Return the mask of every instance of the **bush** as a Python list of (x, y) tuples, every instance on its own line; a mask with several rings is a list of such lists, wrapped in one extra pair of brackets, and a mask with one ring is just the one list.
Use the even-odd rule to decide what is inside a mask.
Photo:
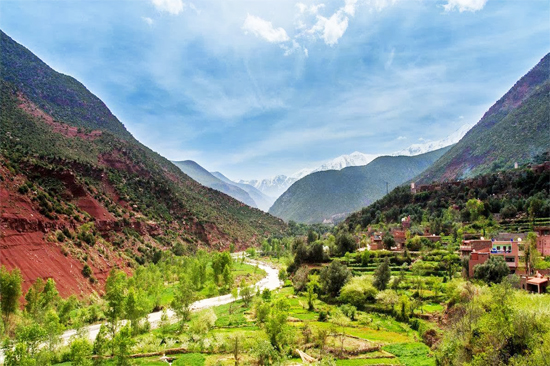
[(85, 264), (82, 270), (82, 273), (84, 277), (88, 278), (92, 275), (92, 271), (88, 264)]

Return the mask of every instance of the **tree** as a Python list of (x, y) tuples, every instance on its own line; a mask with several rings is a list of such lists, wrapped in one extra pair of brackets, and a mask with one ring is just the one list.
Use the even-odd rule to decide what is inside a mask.
[(110, 346), (110, 340), (108, 339), (108, 335), (109, 329), (103, 324), (102, 324), (97, 335), (93, 345), (93, 351), (92, 349), (94, 355), (98, 356), (93, 363), (97, 365), (102, 364), (103, 358)]
[(318, 296), (315, 292), (316, 284), (315, 282), (311, 281), (310, 281), (307, 286), (307, 292), (306, 296), (308, 304), (308, 310), (310, 311), (314, 311), (315, 309), (314, 303)]
[(239, 359), (243, 349), (243, 335), (239, 333), (237, 333), (230, 336), (227, 341), (227, 348), (233, 356), (235, 361), (233, 365), (238, 366), (239, 364)]
[(92, 344), (85, 338), (76, 338), (71, 342), (70, 349), (70, 355), (73, 366), (92, 366), (92, 362), (91, 358), (92, 352)]
[(390, 262), (387, 256), (382, 263), (378, 266), (374, 273), (374, 280), (373, 284), (375, 288), (377, 288), (380, 292), (386, 289), (391, 277)]
[(191, 335), (191, 339), (194, 344), (198, 345), (200, 350), (204, 345), (204, 341), (206, 336), (210, 330), (214, 327), (217, 317), (212, 309), (204, 309), (198, 313), (197, 317), (192, 320), (189, 327), (189, 331)]
[(509, 268), (505, 261), (503, 257), (494, 255), (489, 257), (489, 258), (485, 263), (474, 266), (474, 278), (482, 280), (488, 283), (500, 283), (510, 272)]
[(6, 328), (8, 328), (10, 317), (12, 314), (16, 312), (19, 307), (19, 299), (22, 292), (21, 287), (22, 279), (21, 272), (17, 269), (15, 269), (10, 272), (4, 266), (0, 266), (0, 304), (3, 320)]
[(342, 287), (344, 286), (351, 276), (349, 269), (339, 261), (333, 261), (330, 265), (323, 268), (320, 273), (320, 282), (323, 289), (325, 293), (333, 297), (337, 297)]
[(396, 293), (392, 290), (386, 290), (379, 292), (376, 296), (376, 300), (387, 310), (392, 310), (395, 305), (399, 300), (399, 298)]
[(341, 311), (337, 310), (333, 313), (331, 320), (331, 321), (334, 325), (335, 328), (339, 327), (341, 332), (337, 332), (341, 345), (340, 351), (339, 353), (340, 357), (343, 355), (345, 338), (346, 338), (345, 327), (349, 325), (349, 320)]
[(369, 278), (365, 276), (359, 277), (352, 277), (350, 281), (346, 283), (340, 292), (340, 301), (351, 304), (357, 307), (361, 307), (368, 302), (372, 302), (375, 298), (377, 290), (372, 284)]
[(537, 265), (541, 258), (541, 256), (536, 247), (537, 237), (536, 233), (530, 232), (527, 237), (526, 243), (524, 245), (524, 260), (527, 274), (530, 275), (532, 274), (534, 269)]
[(139, 290), (137, 293), (133, 286), (129, 288), (128, 293), (126, 299), (125, 310), (126, 316), (130, 322), (132, 330), (132, 334), (135, 335), (138, 333), (139, 328), (138, 326), (140, 319), (144, 317), (147, 313), (148, 307), (147, 300)]
[(173, 300), (171, 304), (171, 308), (176, 314), (180, 320), (182, 328), (184, 322), (189, 320), (191, 309), (190, 311), (191, 304), (196, 300), (196, 295), (192, 288), (192, 287), (187, 278), (183, 275), (180, 276), (179, 283), (176, 287)]
[(126, 366), (130, 364), (128, 359), (130, 354), (131, 348), (134, 343), (131, 334), (131, 329), (128, 324), (121, 329), (115, 336), (113, 340), (114, 358), (116, 366)]
[(243, 279), (239, 293), (246, 307), (248, 307), (249, 306), (254, 294), (251, 286), (246, 286)]
[(104, 297), (107, 302), (107, 313), (106, 311), (107, 318), (110, 323), (111, 333), (112, 338), (114, 338), (118, 325), (118, 321), (123, 317), (125, 309), (125, 298), (127, 277), (124, 272), (112, 269), (106, 281), (105, 290), (105, 295)]
[(391, 250), (392, 247), (395, 246), (396, 242), (393, 235), (391, 233), (387, 232), (386, 233), (383, 238), (383, 245), (385, 249), (390, 250)]
[(344, 254), (348, 252), (352, 253), (356, 251), (357, 249), (357, 244), (351, 235), (347, 232), (340, 232), (336, 237), (336, 242), (335, 242), (339, 255), (341, 256), (346, 255)]
[(225, 285), (227, 289), (231, 289), (233, 286), (233, 275), (232, 273), (229, 265), (225, 265), (225, 266), (222, 273), (223, 275), (223, 280)]
[(53, 352), (60, 340), (60, 337), (64, 329), (63, 325), (60, 322), (59, 318), (57, 314), (54, 310), (51, 309), (46, 312), (43, 327), (46, 333), (48, 348), (50, 352)]
[(269, 313), (264, 324), (264, 328), (270, 342), (275, 349), (280, 350), (283, 345), (287, 344), (286, 340), (288, 336), (287, 315), (289, 306), (286, 300), (279, 300), (271, 304)]

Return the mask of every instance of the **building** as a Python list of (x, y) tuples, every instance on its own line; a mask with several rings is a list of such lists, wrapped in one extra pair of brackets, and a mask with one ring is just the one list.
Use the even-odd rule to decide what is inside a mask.
[(537, 234), (537, 249), (541, 254), (543, 256), (550, 256), (550, 227), (535, 227), (534, 230)]
[(545, 293), (550, 282), (550, 278), (548, 275), (544, 276), (538, 270), (534, 276), (522, 276), (520, 284), (522, 288), (528, 291), (541, 294), (541, 293)]
[(465, 240), (461, 246), (460, 249), (462, 257), (469, 257), (468, 264), (468, 276), (473, 278), (475, 266), (484, 263), (492, 256), (502, 256), (509, 267), (511, 273), (516, 273), (521, 264), (520, 259), (523, 254), (523, 250), (520, 250), (521, 242), (515, 241), (514, 240), (506, 241), (486, 240), (482, 238), (481, 239), (469, 240)]

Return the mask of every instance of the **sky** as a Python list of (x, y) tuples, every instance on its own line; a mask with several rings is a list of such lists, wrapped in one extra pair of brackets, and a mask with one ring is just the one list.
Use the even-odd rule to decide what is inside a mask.
[(123, 1), (85, 0), (0, 0), (0, 28), (56, 70), (75, 77), (102, 100), (138, 140), (171, 160), (194, 160), (210, 171), (220, 171), (233, 180), (265, 178), (294, 172), (355, 151), (371, 154), (391, 153), (418, 142), (442, 139), (464, 124), (472, 124), (550, 50), (550, 0), (353, 0), (318, 1), (254, 0), (245, 1), (129, 0)]

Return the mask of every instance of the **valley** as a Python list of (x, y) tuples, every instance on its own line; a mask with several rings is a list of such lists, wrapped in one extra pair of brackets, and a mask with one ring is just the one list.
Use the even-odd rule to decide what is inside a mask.
[(0, 5), (0, 79), (0, 366), (227, 366), (231, 365), (402, 366), (550, 366), (550, 53), (537, 43), (548, 26), (546, 19), (527, 33), (522, 30), (545, 9), (543, 2), (518, 5), (513, 2), (446, 0), (440, 3), (359, 2), (351, 0), (329, 3), (233, 3), (215, 7), (176, 0), (70, 4), (62, 11), (54, 1)]

